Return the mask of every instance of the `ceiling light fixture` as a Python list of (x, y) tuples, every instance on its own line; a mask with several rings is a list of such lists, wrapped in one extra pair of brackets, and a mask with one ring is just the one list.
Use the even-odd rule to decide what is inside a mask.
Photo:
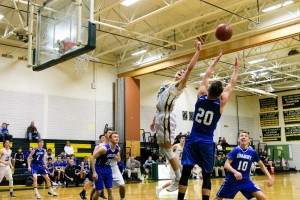
[(144, 49), (142, 50), (141, 50), (131, 54), (133, 56), (139, 55), (148, 51)]
[(276, 4), (278, 5), (271, 6), (262, 10), (262, 12), (267, 12), (280, 8), (294, 3), (294, 1), (290, 0), (288, 1), (283, 2), (285, 3)]
[(262, 58), (254, 60), (248, 62), (248, 64), (254, 64), (262, 62), (268, 60), (265, 58)]
[(2, 14), (0, 14), (0, 20), (4, 18), (4, 15)]
[(121, 5), (127, 6), (127, 7), (137, 2), (138, 1), (140, 0), (126, 0), (122, 2)]

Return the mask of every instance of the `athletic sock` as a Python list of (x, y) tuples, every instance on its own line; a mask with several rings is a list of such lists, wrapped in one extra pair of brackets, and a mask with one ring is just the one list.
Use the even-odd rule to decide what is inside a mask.
[(209, 200), (209, 196), (205, 195), (202, 195), (202, 200)]
[(178, 200), (184, 200), (185, 193), (178, 192)]
[(38, 192), (37, 187), (34, 187), (34, 191), (36, 195)]
[(181, 173), (179, 167), (178, 169), (173, 172), (175, 172), (176, 180), (177, 181), (179, 181), (181, 176)]
[(10, 188), (10, 192), (13, 192), (13, 188)]

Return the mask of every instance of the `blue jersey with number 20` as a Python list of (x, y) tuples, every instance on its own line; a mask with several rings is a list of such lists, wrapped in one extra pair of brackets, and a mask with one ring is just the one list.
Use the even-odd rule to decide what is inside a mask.
[(217, 124), (221, 116), (220, 109), (220, 99), (218, 98), (214, 100), (208, 99), (207, 100), (207, 95), (202, 95), (198, 100), (195, 105), (194, 120), (192, 130), (190, 135), (194, 141), (213, 141), (213, 134), (217, 126)]
[[(261, 160), (260, 159), (257, 152), (250, 147), (244, 150), (239, 146), (233, 148), (229, 154), (228, 159), (232, 160), (231, 166), (236, 170), (242, 174), (243, 180), (251, 178), (250, 177), (250, 171), (252, 162), (258, 162)], [(227, 176), (226, 175), (226, 180), (231, 181), (237, 181), (233, 173), (229, 172)]]

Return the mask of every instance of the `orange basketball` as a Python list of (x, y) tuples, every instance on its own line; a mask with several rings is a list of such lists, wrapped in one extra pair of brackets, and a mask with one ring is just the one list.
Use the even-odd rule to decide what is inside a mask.
[(219, 24), (216, 29), (215, 34), (216, 38), (221, 41), (225, 41), (229, 40), (232, 36), (233, 31), (231, 27), (227, 24)]

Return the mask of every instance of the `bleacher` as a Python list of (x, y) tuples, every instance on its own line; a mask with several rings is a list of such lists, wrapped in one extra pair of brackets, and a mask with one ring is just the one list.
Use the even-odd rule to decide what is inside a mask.
[[(44, 146), (43, 148), (47, 149), (51, 148), (52, 149), (52, 153), (55, 157), (55, 161), (56, 160), (56, 156), (60, 154), (60, 153), (64, 148), (66, 141), (70, 141), (72, 146), (74, 150), (74, 153), (77, 159), (78, 165), (82, 161), (85, 156), (88, 156), (89, 159), (92, 154), (93, 150), (95, 146), (95, 142), (93, 141), (75, 140), (62, 140), (48, 139), (44, 139)], [(34, 148), (38, 146), (36, 142), (29, 142), (28, 139), (20, 138), (13, 138), (12, 143), (11, 141), (12, 156), (16, 153), (19, 146), (22, 147), (22, 151), (24, 154), (29, 150), (29, 146)], [(25, 184), (27, 178), (32, 175), (30, 174), (24, 174), (25, 171), (27, 171), (27, 168), (16, 168), (13, 174), (14, 184)], [(8, 185), (8, 182), (4, 181), (2, 181), (1, 185)]]

